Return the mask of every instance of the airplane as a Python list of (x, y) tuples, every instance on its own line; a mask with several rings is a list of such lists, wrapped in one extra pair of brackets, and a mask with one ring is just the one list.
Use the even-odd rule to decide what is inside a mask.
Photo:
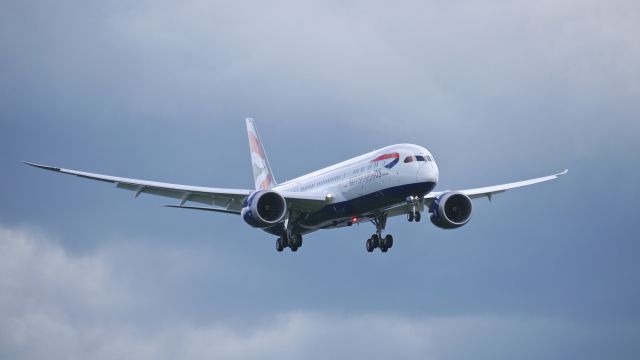
[[(245, 118), (255, 185), (255, 189), (227, 189), (174, 184), (104, 175), (67, 169), (28, 162), (23, 163), (38, 168), (114, 184), (118, 188), (133, 191), (135, 199), (141, 194), (150, 194), (179, 200), (178, 205), (164, 205), (173, 208), (198, 210), (239, 215), (249, 225), (276, 236), (276, 250), (281, 253), (286, 247), (295, 253), (303, 244), (303, 235), (322, 229), (333, 229), (369, 222), (375, 225), (376, 231), (365, 243), (366, 251), (372, 252), (377, 248), (384, 252), (393, 247), (394, 241), (392, 234), (383, 235), (388, 217), (405, 216), (409, 222), (420, 222), (424, 211), (428, 211), (430, 220), (435, 226), (444, 229), (458, 228), (468, 223), (471, 217), (473, 208), (472, 200), (485, 197), (491, 200), (493, 195), (517, 188), (549, 181), (566, 174), (568, 170), (548, 176), (499, 185), (455, 191), (433, 191), (439, 179), (439, 171), (434, 157), (426, 148), (412, 144), (396, 144), (373, 151), (279, 184), (275, 179), (253, 119)], [(191, 203), (201, 204), (206, 206), (196, 206)]]

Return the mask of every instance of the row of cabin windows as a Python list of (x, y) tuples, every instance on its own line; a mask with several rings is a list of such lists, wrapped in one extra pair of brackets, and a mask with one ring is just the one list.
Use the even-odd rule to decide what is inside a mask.
[(306, 185), (301, 188), (301, 191), (305, 191), (315, 187), (324, 185), (328, 183), (332, 183), (337, 181), (340, 180), (341, 176), (337, 175), (331, 178), (326, 178), (317, 182)]
[(433, 158), (429, 155), (425, 156), (418, 155), (414, 156), (407, 156), (404, 161), (404, 163), (409, 163), (415, 161), (425, 161), (432, 162), (433, 160)]

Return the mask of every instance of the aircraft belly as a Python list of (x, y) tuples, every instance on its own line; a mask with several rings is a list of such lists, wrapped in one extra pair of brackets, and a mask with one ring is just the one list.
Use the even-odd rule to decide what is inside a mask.
[(298, 225), (308, 230), (332, 227), (346, 226), (349, 221), (354, 217), (358, 217), (373, 213), (377, 210), (386, 208), (406, 201), (406, 197), (412, 195), (423, 196), (428, 193), (436, 186), (432, 181), (395, 186), (371, 192), (365, 195), (359, 196), (352, 199), (328, 205), (318, 211), (305, 216), (298, 221)]

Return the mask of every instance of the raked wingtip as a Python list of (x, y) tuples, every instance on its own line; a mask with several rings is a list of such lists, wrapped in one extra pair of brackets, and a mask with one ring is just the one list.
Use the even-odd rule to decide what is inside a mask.
[(30, 166), (47, 170), (60, 172), (61, 170), (60, 168), (51, 166), (34, 163), (26, 161), (22, 161), (22, 163), (23, 163)]

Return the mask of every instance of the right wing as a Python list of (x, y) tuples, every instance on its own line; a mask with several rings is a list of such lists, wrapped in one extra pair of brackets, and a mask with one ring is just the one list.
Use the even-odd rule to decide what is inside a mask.
[[(215, 188), (174, 184), (127, 178), (85, 172), (38, 164), (27, 162), (25, 164), (42, 169), (76, 176), (88, 179), (117, 184), (117, 188), (134, 191), (136, 198), (143, 193), (176, 199), (180, 200), (179, 205), (172, 205), (169, 207), (178, 207), (190, 209), (239, 214), (247, 197), (256, 190)], [(320, 208), (330, 202), (330, 198), (317, 194), (291, 193), (280, 193), (285, 199), (289, 208), (301, 211), (308, 211)], [(183, 205), (188, 202), (195, 202), (213, 207), (188, 207)]]
[(202, 187), (158, 182), (119, 177), (85, 172), (26, 162), (24, 164), (47, 170), (76, 176), (88, 179), (117, 184), (117, 188), (134, 191), (136, 199), (142, 193), (177, 199), (180, 199), (180, 207), (189, 201), (204, 204), (239, 213), (242, 208), (243, 201), (250, 195), (251, 190), (237, 189), (229, 189)]

